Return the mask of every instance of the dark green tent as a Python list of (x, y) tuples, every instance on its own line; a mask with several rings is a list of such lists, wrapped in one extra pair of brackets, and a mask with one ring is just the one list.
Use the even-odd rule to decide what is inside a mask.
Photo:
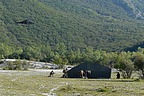
[(72, 69), (67, 72), (68, 76), (68, 78), (81, 78), (80, 75), (80, 71), (83, 70), (86, 74), (87, 72), (87, 77), (90, 78), (111, 78), (111, 68), (98, 64), (94, 63), (93, 64), (87, 63), (83, 63), (77, 66), (72, 68)]

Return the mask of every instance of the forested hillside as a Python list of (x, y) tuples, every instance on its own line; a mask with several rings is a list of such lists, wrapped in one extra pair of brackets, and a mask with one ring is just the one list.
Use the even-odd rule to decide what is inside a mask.
[[(5, 56), (6, 57), (14, 53), (20, 54), (23, 52), (22, 58), (27, 58), (25, 54), (34, 58), (42, 59), (41, 58), (49, 56), (51, 51), (55, 52), (59, 52), (63, 51), (64, 53), (57, 53), (61, 55), (65, 53), (65, 51), (73, 51), (77, 50), (84, 51), (87, 47), (91, 47), (96, 50), (96, 49), (100, 50), (109, 51), (120, 51), (133, 46), (140, 43), (144, 41), (144, 33), (143, 35), (144, 24), (143, 17), (144, 1), (140, 0), (137, 1), (133, 0), (1, 0), (0, 3), (0, 46), (0, 51), (1, 57)], [(34, 24), (18, 24), (14, 22), (22, 21), (27, 19), (33, 20)]]

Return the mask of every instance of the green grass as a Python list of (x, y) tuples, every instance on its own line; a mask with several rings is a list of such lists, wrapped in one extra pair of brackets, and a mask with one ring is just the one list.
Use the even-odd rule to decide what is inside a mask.
[(56, 73), (54, 77), (47, 77), (49, 73), (48, 72), (28, 71), (14, 71), (8, 72), (0, 72), (0, 96), (52, 96), (52, 94), (56, 94), (58, 96), (140, 96), (144, 95), (144, 82), (143, 80), (129, 79), (120, 79), (118, 80), (113, 77), (112, 78), (114, 79), (76, 79), (64, 78), (60, 78), (62, 74), (60, 74)]

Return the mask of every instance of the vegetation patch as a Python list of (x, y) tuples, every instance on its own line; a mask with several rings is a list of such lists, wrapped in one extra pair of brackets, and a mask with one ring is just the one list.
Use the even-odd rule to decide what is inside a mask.
[(48, 72), (46, 71), (41, 71), (43, 72), (37, 71), (13, 71), (1, 71), (0, 69), (0, 83), (1, 81), (0, 90), (0, 95), (3, 96), (15, 95), (16, 96), (26, 96), (35, 95), (39, 96), (56, 94), (58, 96), (74, 96), (72, 95), (79, 96), (99, 96), (103, 95), (107, 96), (114, 96), (118, 94), (124, 96), (122, 95), (130, 96), (133, 94), (136, 96), (143, 94), (144, 90), (144, 82), (142, 79), (139, 81), (135, 81), (135, 79), (122, 79), (116, 80), (118, 79), (112, 79), (115, 77), (111, 77), (113, 78), (109, 80), (107, 79), (81, 79), (63, 78), (59, 78), (61, 77), (63, 73), (62, 72), (54, 75), (54, 77), (48, 77)]
[(98, 92), (109, 92), (111, 90), (109, 88), (105, 87), (103, 88), (99, 88), (95, 90)]

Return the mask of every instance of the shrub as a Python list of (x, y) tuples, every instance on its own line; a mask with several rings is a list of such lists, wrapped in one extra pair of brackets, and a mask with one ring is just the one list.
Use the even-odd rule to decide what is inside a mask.
[(16, 61), (12, 61), (6, 62), (6, 66), (2, 69), (5, 70), (28, 70), (29, 66), (30, 66), (29, 63), (29, 62), (17, 60)]
[(103, 88), (99, 88), (98, 87), (97, 92), (108, 92), (109, 90), (109, 88), (105, 87)]

